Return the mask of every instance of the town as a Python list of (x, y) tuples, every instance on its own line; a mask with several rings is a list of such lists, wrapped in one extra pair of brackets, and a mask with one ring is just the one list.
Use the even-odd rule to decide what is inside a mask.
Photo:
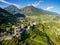
[(32, 28), (40, 23), (37, 22), (33, 22), (32, 24), (31, 22), (29, 26), (21, 24), (21, 26), (18, 26), (12, 25), (12, 29), (13, 29), (15, 30), (10, 32), (10, 30), (9, 32), (10, 28), (6, 28), (7, 31), (3, 33), (0, 33), (0, 41), (3, 40), (7, 40), (12, 39), (13, 36), (19, 37), (23, 31), (27, 31), (31, 28)]

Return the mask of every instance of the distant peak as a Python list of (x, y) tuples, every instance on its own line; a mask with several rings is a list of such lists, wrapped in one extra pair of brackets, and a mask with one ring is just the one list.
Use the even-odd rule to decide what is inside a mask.
[(32, 6), (27, 6), (24, 8), (37, 8), (35, 7), (31, 5)]
[(31, 6), (27, 6), (30, 7), (35, 7), (33, 5), (29, 5)]
[(14, 5), (10, 5), (7, 7), (6, 8), (18, 9), (20, 9), (16, 6)]
[(14, 5), (10, 5), (8, 6), (16, 7), (16, 8), (18, 7)]

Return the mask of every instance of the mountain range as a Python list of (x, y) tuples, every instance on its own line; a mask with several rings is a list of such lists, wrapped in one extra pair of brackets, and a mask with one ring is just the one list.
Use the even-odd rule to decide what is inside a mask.
[(38, 16), (41, 15), (53, 15), (57, 16), (58, 15), (59, 17), (60, 14), (53, 12), (48, 11), (34, 7), (35, 6), (28, 6), (21, 9), (19, 9), (15, 6), (13, 5), (11, 5), (5, 8), (4, 9), (0, 8), (0, 23), (4, 22), (4, 23), (9, 21), (12, 22), (14, 21), (12, 21), (15, 17), (12, 15), (18, 14), (18, 13), (26, 15), (26, 16), (29, 15), (33, 16), (34, 15)]
[(4, 9), (13, 14), (20, 13), (27, 15), (42, 15), (40, 14), (44, 15), (48, 14), (46, 15), (56, 15), (57, 16), (58, 15), (59, 17), (60, 14), (56, 13), (57, 12), (52, 12), (48, 11), (38, 8), (37, 8), (33, 6), (27, 6), (21, 9), (19, 9), (15, 6), (13, 5), (11, 5), (7, 7)]
[[(0, 25), (3, 21), (3, 23), (11, 22), (15, 22), (15, 19), (16, 19), (14, 15), (16, 14), (20, 14), (18, 13), (23, 14), (26, 16), (29, 15), (27, 16), (32, 15), (30, 16), (37, 15), (35, 16), (44, 15), (52, 15), (59, 16), (60, 14), (53, 12), (48, 11), (34, 7), (35, 6), (28, 6), (21, 9), (19, 9), (15, 6), (13, 5), (11, 5), (5, 8), (4, 9), (0, 8)], [(14, 21), (12, 21), (13, 19)]]

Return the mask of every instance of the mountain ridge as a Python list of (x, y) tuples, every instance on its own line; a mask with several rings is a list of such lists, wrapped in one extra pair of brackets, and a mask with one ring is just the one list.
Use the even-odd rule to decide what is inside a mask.
[[(45, 10), (41, 9), (42, 8), (37, 8), (33, 6), (26, 6), (26, 7), (22, 9), (22, 11), (26, 10), (25, 11), (28, 9), (26, 8), (30, 8), (30, 10), (34, 11), (32, 12), (39, 14), (37, 13), (41, 14), (43, 13), (44, 14), (52, 15), (56, 15), (59, 16), (60, 14), (58, 14), (58, 13)], [(25, 13), (25, 12), (24, 12), (24, 13)]]
[(4, 9), (13, 14), (20, 13), (27, 15), (42, 15), (40, 14), (44, 15), (48, 14), (46, 15), (52, 15), (59, 16), (60, 14), (59, 14), (55, 12), (47, 11), (40, 8), (37, 8), (33, 6), (27, 6), (21, 9), (19, 9), (15, 6), (13, 5), (11, 5), (6, 8)]
[(14, 14), (18, 12), (19, 12), (20, 9), (13, 5), (10, 5), (4, 9), (13, 14)]
[[(1, 8), (0, 9), (0, 24), (5, 24), (3, 23), (7, 24), (10, 23), (14, 23), (16, 21), (14, 20), (15, 18), (12, 14), (5, 10)], [(13, 20), (15, 21), (12, 21)]]

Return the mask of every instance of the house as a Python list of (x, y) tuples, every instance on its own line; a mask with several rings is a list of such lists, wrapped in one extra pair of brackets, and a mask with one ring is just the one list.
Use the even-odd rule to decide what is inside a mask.
[(14, 26), (13, 24), (12, 28), (14, 28), (14, 32), (13, 36), (18, 36), (16, 37), (20, 36), (20, 26)]
[(17, 21), (24, 22), (25, 20), (25, 15), (23, 14), (18, 13), (18, 14), (13, 15), (17, 18)]
[(0, 33), (0, 37), (4, 36), (2, 35), (4, 34)]

